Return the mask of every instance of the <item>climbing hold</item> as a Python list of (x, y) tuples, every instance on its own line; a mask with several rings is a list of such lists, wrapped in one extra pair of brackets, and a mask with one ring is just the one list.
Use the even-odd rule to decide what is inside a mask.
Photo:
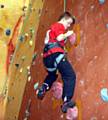
[(16, 63), (15, 65), (18, 69), (19, 66), (20, 65)]
[(76, 33), (72, 34), (69, 38), (70, 43), (71, 43), (73, 46), (76, 41), (76, 34), (74, 34)]
[(32, 74), (31, 73), (29, 69), (28, 71), (28, 75)]
[(28, 77), (28, 82), (32, 81), (31, 80), (31, 76)]
[(30, 66), (27, 67), (28, 75), (29, 77), (30, 74)]
[(11, 30), (10, 29), (6, 29), (5, 35), (6, 34), (8, 36), (10, 36), (11, 32)]
[(68, 109), (66, 115), (66, 119), (71, 120), (73, 120), (77, 118), (78, 116), (78, 109), (75, 105), (75, 107), (71, 108)]
[(38, 88), (39, 84), (38, 82), (34, 84), (34, 90), (36, 90)]
[(22, 10), (25, 11), (27, 10), (27, 6), (23, 6)]
[(34, 29), (32, 28), (30, 28), (30, 37), (32, 40), (34, 33)]
[(35, 11), (36, 9), (35, 8), (31, 8), (31, 11)]
[(34, 53), (32, 57), (32, 61), (34, 61), (36, 59), (37, 55), (37, 53)]
[(34, 33), (34, 29), (32, 28), (30, 28), (30, 32)]
[(25, 34), (26, 39), (29, 35), (28, 33), (25, 33)]
[(97, 117), (93, 116), (93, 118), (92, 116), (90, 120), (98, 120)]
[(22, 67), (20, 70), (20, 73), (22, 73), (23, 69)]
[(34, 61), (33, 60), (32, 65), (35, 65), (37, 63)]
[(33, 44), (33, 41), (31, 39), (29, 42), (29, 43), (30, 48)]
[(42, 58), (43, 57), (43, 53), (41, 53)]
[(7, 97), (8, 102), (12, 101), (13, 99), (14, 101), (14, 97), (10, 96)]
[(4, 8), (4, 5), (0, 5), (0, 8)]
[(106, 27), (108, 30), (108, 24), (107, 22)]
[(62, 87), (62, 83), (58, 82), (54, 82), (52, 86), (52, 92), (53, 96), (57, 99), (61, 99), (62, 97), (63, 88)]
[(24, 36), (21, 35), (19, 38), (19, 39), (22, 43), (24, 40)]
[(101, 88), (101, 97), (103, 101), (108, 102), (108, 89), (107, 88), (103, 88), (102, 90)]
[(22, 59), (24, 61), (26, 57), (27, 56), (22, 56), (21, 60)]
[(94, 5), (91, 5), (90, 9), (91, 8), (92, 11), (95, 7)]
[(41, 14), (42, 10), (40, 8), (38, 11), (38, 15), (41, 16)]
[(30, 66), (27, 66), (27, 70), (30, 70)]
[(100, 5), (101, 4), (104, 4), (105, 0), (99, 0)]
[(61, 118), (63, 119), (64, 117), (63, 113), (60, 117)]

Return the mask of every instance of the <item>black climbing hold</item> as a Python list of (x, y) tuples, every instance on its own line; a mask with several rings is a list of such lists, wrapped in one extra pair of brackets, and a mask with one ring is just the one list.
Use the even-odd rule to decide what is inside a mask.
[(15, 65), (18, 69), (19, 66), (20, 65), (16, 63)]
[(10, 29), (6, 29), (5, 35), (6, 34), (8, 36), (10, 36), (11, 32), (11, 30)]
[(0, 5), (0, 8), (4, 8), (4, 5)]
[(27, 10), (27, 6), (23, 6), (22, 10), (25, 11)]

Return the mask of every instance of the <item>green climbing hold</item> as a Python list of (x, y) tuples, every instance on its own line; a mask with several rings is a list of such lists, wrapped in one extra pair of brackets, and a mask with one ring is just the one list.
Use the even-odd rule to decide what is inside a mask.
[(37, 55), (37, 53), (33, 53), (35, 54), (32, 56), (32, 61), (34, 61), (36, 59)]
[(24, 36), (22, 34), (19, 38), (19, 39), (22, 43), (24, 40)]
[(32, 28), (30, 28), (30, 32), (33, 34), (34, 33), (34, 29)]
[(38, 82), (34, 84), (34, 90), (36, 90), (38, 88), (39, 84)]

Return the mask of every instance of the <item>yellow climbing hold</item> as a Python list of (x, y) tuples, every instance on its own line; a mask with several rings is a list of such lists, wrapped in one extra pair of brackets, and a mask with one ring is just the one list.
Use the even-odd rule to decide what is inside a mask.
[(31, 39), (29, 42), (29, 46), (32, 47), (33, 43), (33, 41)]

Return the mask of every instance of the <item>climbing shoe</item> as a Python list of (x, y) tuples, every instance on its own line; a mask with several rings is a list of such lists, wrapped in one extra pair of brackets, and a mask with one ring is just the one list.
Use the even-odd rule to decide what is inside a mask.
[(41, 100), (44, 98), (45, 94), (48, 89), (48, 86), (45, 82), (37, 91), (37, 98)]
[(62, 106), (61, 107), (62, 112), (65, 113), (66, 113), (68, 108), (72, 108), (77, 104), (73, 101), (67, 101), (69, 102), (64, 102)]

